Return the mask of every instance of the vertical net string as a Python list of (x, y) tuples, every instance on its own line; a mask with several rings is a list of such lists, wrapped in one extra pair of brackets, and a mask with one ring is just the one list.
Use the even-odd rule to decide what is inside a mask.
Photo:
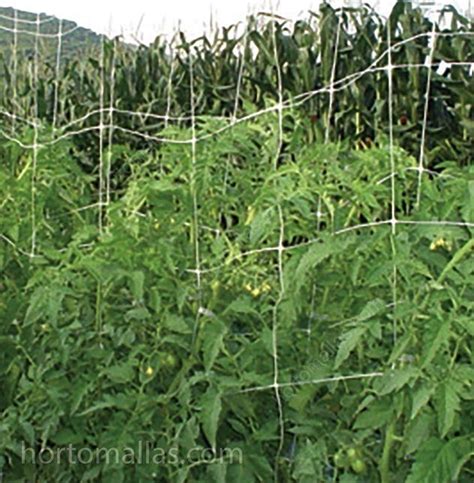
[(62, 47), (62, 39), (63, 23), (62, 19), (59, 19), (58, 31), (57, 35), (58, 39), (57, 44), (56, 59), (55, 74), (54, 93), (53, 120), (52, 124), (53, 134), (53, 138), (55, 132), (58, 120), (59, 96), (60, 70), (61, 57)]
[[(280, 200), (277, 206), (279, 223), (278, 263), (279, 293), (278, 297), (273, 308), (272, 327), (272, 345), (273, 367), (273, 385), (278, 413), (279, 441), (274, 466), (274, 475), (275, 481), (278, 481), (278, 466), (281, 453), (283, 449), (285, 430), (283, 406), (279, 382), (278, 327), (279, 323), (278, 316), (278, 309), (284, 297), (285, 291), (285, 286), (283, 269), (284, 237), (284, 220)], [(281, 154), (283, 145), (283, 85), (276, 33), (274, 4), (271, 4), (271, 11), (272, 15), (271, 26), (271, 32), (273, 40), (273, 50), (277, 79), (278, 105), (277, 113), (278, 115), (278, 134), (277, 151), (274, 161), (274, 171), (278, 170), (278, 160)]]
[(392, 261), (392, 298), (393, 310), (392, 315), (393, 319), (392, 328), (392, 333), (393, 343), (395, 344), (397, 340), (397, 319), (396, 314), (398, 294), (397, 293), (397, 278), (396, 255), (396, 243), (395, 239), (396, 231), (396, 170), (394, 152), (393, 106), (393, 74), (392, 51), (391, 28), (390, 16), (387, 22), (387, 51), (388, 63), (387, 67), (388, 85), (388, 106), (389, 128), (389, 138), (390, 168), (391, 174), (390, 178), (391, 186), (391, 239)]
[(36, 21), (36, 27), (34, 43), (33, 68), (33, 77), (32, 81), (33, 87), (33, 115), (34, 119), (33, 140), (33, 158), (31, 178), (31, 223), (32, 227), (31, 232), (31, 251), (30, 256), (34, 258), (36, 250), (36, 238), (37, 234), (36, 217), (36, 175), (38, 158), (39, 138), (39, 122), (38, 99), (39, 53), (39, 46), (40, 28), (41, 24), (40, 19), (40, 14), (37, 14)]
[(12, 108), (11, 127), (12, 135), (15, 135), (16, 122), (16, 118), (17, 88), (17, 65), (18, 61), (17, 57), (18, 35), (18, 14), (16, 9), (14, 9), (13, 26), (13, 34), (12, 57), (12, 77), (11, 75), (12, 83), (12, 102), (11, 104)]
[(337, 26), (335, 43), (334, 52), (334, 59), (331, 70), (330, 82), (329, 91), (329, 103), (325, 135), (325, 143), (329, 143), (330, 128), (330, 124), (333, 111), (334, 100), (335, 94), (335, 90), (334, 85), (335, 81), (337, 64), (338, 52), (342, 19), (342, 16), (338, 16), (338, 22)]
[(202, 289), (200, 251), (199, 228), (199, 221), (196, 179), (197, 177), (197, 148), (196, 125), (195, 100), (194, 71), (193, 57), (191, 47), (189, 50), (189, 65), (190, 87), (191, 130), (192, 131), (191, 150), (191, 181), (190, 185), (193, 209), (192, 228), (192, 233), (194, 240), (195, 270), (198, 308), (196, 315), (193, 333), (193, 347), (198, 332), (200, 316), (205, 310), (202, 306)]
[(111, 60), (110, 77), (109, 110), (108, 108), (109, 114), (108, 138), (107, 153), (106, 180), (106, 206), (110, 205), (111, 177), (111, 172), (113, 149), (114, 123), (114, 108), (115, 86), (116, 62), (116, 43), (113, 39), (112, 57)]
[(418, 209), (421, 201), (421, 193), (422, 177), (425, 169), (424, 165), (426, 136), (429, 108), (429, 100), (431, 87), (432, 71), (432, 67), (433, 59), (437, 37), (436, 36), (436, 23), (433, 21), (431, 36), (431, 46), (427, 61), (427, 82), (426, 86), (422, 128), (420, 146), (418, 168), (418, 182), (417, 191), (416, 206)]
[(98, 220), (99, 232), (102, 233), (103, 227), (103, 202), (104, 180), (104, 132), (105, 128), (104, 121), (104, 111), (105, 83), (105, 71), (104, 73), (105, 65), (105, 48), (104, 44), (105, 40), (103, 35), (101, 36), (100, 55), (100, 75), (99, 98), (99, 175), (98, 214), (99, 218)]
[(175, 53), (173, 43), (171, 43), (170, 50), (170, 69), (167, 84), (167, 97), (165, 117), (164, 122), (164, 126), (166, 130), (169, 124), (169, 120), (171, 112), (172, 92), (172, 86), (174, 70), (175, 58)]

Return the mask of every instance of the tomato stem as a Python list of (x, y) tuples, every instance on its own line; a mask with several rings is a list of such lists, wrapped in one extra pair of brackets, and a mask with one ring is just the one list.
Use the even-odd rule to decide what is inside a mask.
[(392, 420), (386, 429), (384, 447), (379, 469), (381, 479), (381, 483), (390, 483), (390, 455), (392, 447), (394, 440), (395, 420)]

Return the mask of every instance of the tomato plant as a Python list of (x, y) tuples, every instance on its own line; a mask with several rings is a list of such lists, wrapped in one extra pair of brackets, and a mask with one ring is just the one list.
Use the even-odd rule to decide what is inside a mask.
[[(189, 44), (183, 35), (173, 61), (160, 43), (135, 49), (104, 40), (102, 64), (93, 56), (79, 65), (69, 63), (60, 84), (47, 81), (56, 68), (44, 68), (35, 86), (28, 63), (18, 73), (18, 99), (13, 103), (7, 81), (2, 101), (8, 109), (23, 109), (25, 117), (0, 117), (0, 472), (6, 481), (195, 482), (349, 482), (468, 483), (473, 478), (473, 287), (474, 173), (469, 161), (472, 151), (472, 80), (465, 65), (453, 65), (448, 77), (434, 71), (430, 123), (422, 121), (428, 69), (391, 72), (396, 92), (390, 97), (385, 66), (353, 79), (352, 63), (358, 66), (368, 54), (385, 58), (387, 26), (393, 29), (393, 62), (424, 63), (431, 23), (404, 2), (397, 2), (389, 26), (363, 8), (337, 11), (324, 3), (317, 15), (318, 29), (300, 21), (292, 30), (277, 21), (249, 29), (249, 46), (239, 56), (233, 40)], [(437, 39), (436, 59), (472, 58), (473, 36), (460, 34), (453, 43), (446, 32)], [(316, 96), (313, 89), (328, 85), (334, 53), (335, 29), (341, 24), (339, 78), (349, 74), (350, 84), (335, 90), (331, 113), (325, 88)], [(251, 71), (241, 77), (242, 96), (235, 101), (233, 70), (252, 54)], [(52, 127), (50, 87), (63, 87), (59, 126)], [(77, 465), (63, 458), (48, 464), (38, 456), (67, 454), (67, 447), (91, 456)], [(427, 126), (426, 165), (421, 170), (419, 130)], [(456, 32), (469, 33), (469, 21), (451, 12)], [(226, 116), (236, 108), (249, 117), (229, 124)], [(414, 24), (422, 33), (410, 42), (404, 37)], [(166, 97), (164, 78), (175, 82), (175, 90)], [(121, 458), (109, 462), (101, 450), (115, 451)], [(160, 116), (167, 106), (186, 117)], [(114, 92), (116, 110), (103, 108)], [(160, 458), (142, 460), (144, 447)], [(35, 122), (29, 122), (35, 98), (38, 105)], [(103, 76), (114, 73), (114, 91)]]

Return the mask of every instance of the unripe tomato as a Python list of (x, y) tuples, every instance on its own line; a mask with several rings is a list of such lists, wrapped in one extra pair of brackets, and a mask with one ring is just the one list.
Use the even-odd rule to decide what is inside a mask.
[(169, 353), (165, 353), (164, 355), (163, 353), (163, 360), (162, 358), (163, 363), (166, 367), (173, 368), (177, 365), (177, 360), (175, 356), (173, 354)]
[(355, 459), (357, 460), (351, 462), (351, 466), (354, 472), (358, 474), (360, 474), (365, 473), (366, 469), (366, 465), (365, 462), (359, 459)]
[(341, 468), (345, 466), (346, 466), (346, 458), (342, 451), (339, 451), (334, 457), (334, 462), (336, 466), (337, 467)]
[(355, 460), (357, 457), (357, 450), (354, 448), (349, 448), (347, 451), (347, 456), (348, 456), (350, 460)]

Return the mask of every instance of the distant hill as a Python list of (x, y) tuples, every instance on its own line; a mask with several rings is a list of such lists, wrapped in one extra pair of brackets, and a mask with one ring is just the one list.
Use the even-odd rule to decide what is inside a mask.
[[(74, 21), (62, 20), (62, 39), (61, 54), (62, 58), (78, 55), (92, 47), (100, 44), (101, 35), (85, 28), (79, 27)], [(17, 52), (20, 55), (32, 56), (34, 52), (35, 36), (37, 29), (37, 13), (16, 10)], [(41, 13), (39, 18), (40, 22), (39, 31), (41, 35), (38, 43), (42, 60), (53, 58), (57, 54), (58, 40), (57, 34), (59, 30), (61, 19)], [(0, 7), (0, 52), (4, 58), (10, 58), (14, 49), (14, 27), (15, 9), (11, 8)]]

